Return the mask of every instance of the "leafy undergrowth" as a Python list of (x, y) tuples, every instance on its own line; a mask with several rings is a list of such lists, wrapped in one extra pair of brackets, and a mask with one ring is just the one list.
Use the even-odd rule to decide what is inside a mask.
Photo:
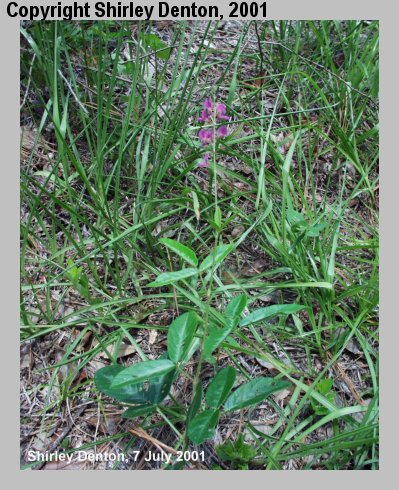
[[(21, 458), (23, 467), (95, 469), (378, 469), (378, 23), (361, 21), (285, 22), (174, 22), (136, 23), (104, 22), (41, 22), (21, 23)], [(80, 450), (99, 459), (35, 462), (29, 458), (30, 451), (75, 453)], [(155, 453), (168, 455), (164, 460), (149, 457)]]

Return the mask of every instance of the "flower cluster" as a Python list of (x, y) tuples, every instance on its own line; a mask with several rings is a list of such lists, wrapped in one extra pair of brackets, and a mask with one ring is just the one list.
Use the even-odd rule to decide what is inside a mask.
[[(207, 98), (204, 103), (201, 115), (198, 119), (198, 121), (209, 125), (218, 123), (225, 120), (230, 120), (226, 113), (226, 105), (222, 103), (218, 103), (214, 105), (211, 99)], [(203, 146), (207, 146), (214, 143), (215, 132), (213, 128), (205, 129), (203, 128), (199, 131), (198, 136)], [(228, 130), (226, 126), (219, 126), (216, 132), (216, 138), (223, 138), (227, 136)], [(202, 161), (199, 162), (198, 167), (207, 167), (210, 155), (206, 153)]]

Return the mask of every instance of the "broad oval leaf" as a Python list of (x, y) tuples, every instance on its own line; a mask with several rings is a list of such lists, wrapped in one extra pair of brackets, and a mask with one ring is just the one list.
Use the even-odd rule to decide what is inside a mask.
[(171, 361), (178, 363), (184, 359), (190, 347), (195, 334), (198, 322), (198, 316), (193, 312), (188, 312), (175, 319), (169, 327), (168, 332), (168, 354)]
[(128, 385), (117, 388), (111, 388), (111, 385), (117, 375), (126, 369), (120, 365), (110, 365), (96, 371), (94, 379), (97, 389), (106, 395), (115, 399), (121, 402), (134, 404), (135, 403), (142, 404), (147, 403), (147, 394), (142, 385)]
[(207, 389), (205, 398), (208, 405), (212, 408), (220, 408), (228, 396), (235, 382), (236, 376), (236, 371), (233, 367), (229, 366), (220, 370), (214, 378), (209, 385)]
[(178, 255), (185, 261), (191, 265), (195, 267), (198, 265), (198, 259), (194, 251), (188, 247), (172, 239), (167, 238), (163, 238), (159, 240), (159, 241)]
[(159, 359), (157, 360), (153, 360), (141, 362), (125, 368), (116, 375), (111, 385), (112, 390), (125, 386), (138, 384), (164, 375), (174, 370), (176, 365), (172, 361), (165, 359)]
[(161, 273), (156, 280), (148, 284), (147, 283), (147, 287), (156, 287), (171, 284), (183, 279), (194, 276), (198, 273), (198, 270), (194, 268), (186, 268), (178, 271)]
[(282, 380), (277, 380), (274, 378), (261, 377), (253, 380), (240, 386), (229, 396), (224, 404), (224, 409), (227, 411), (232, 411), (241, 409), (259, 403), (273, 393), (290, 387), (291, 386), (289, 382)]
[(232, 330), (233, 329), (228, 326), (221, 329), (216, 328), (210, 332), (209, 336), (206, 339), (204, 345), (204, 356), (206, 360), (211, 361), (211, 356), (212, 352), (216, 350), (221, 343), (228, 337)]
[(211, 254), (206, 257), (200, 265), (199, 270), (201, 273), (207, 269), (211, 268), (213, 264), (214, 267), (220, 264), (231, 252), (235, 248), (234, 242), (230, 244), (217, 246), (215, 251), (211, 252)]
[(303, 305), (293, 304), (277, 304), (267, 307), (257, 309), (252, 312), (246, 317), (239, 322), (240, 326), (244, 326), (271, 318), (277, 315), (282, 314), (291, 314), (307, 308)]
[(207, 409), (202, 412), (196, 416), (189, 422), (188, 429), (188, 437), (193, 443), (198, 444), (202, 444), (206, 440), (214, 436), (215, 430), (217, 424), (219, 419), (220, 411), (212, 409)]

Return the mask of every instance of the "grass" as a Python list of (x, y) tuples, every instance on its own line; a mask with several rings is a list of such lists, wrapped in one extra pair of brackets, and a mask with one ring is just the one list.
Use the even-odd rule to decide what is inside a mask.
[[(220, 421), (219, 442), (235, 438), (233, 430), (242, 432), (257, 451), (249, 467), (271, 469), (378, 469), (378, 22), (322, 21), (236, 23), (226, 31), (217, 23), (134, 24), (105, 21), (101, 22), (34, 22), (21, 27), (21, 151), (21, 347), (31, 351), (32, 371), (21, 370), (27, 400), (21, 401), (27, 437), (35, 446), (34, 429), (48, 435), (52, 423), (83, 404), (101, 421), (121, 412), (94, 388), (93, 373), (108, 357), (115, 361), (121, 345), (133, 346), (133, 354), (117, 362), (159, 357), (165, 350), (163, 340), (171, 319), (188, 310), (208, 311), (216, 320), (228, 299), (241, 292), (249, 296), (250, 309), (275, 303), (298, 303), (306, 306), (306, 312), (239, 329), (234, 335), (235, 343), (222, 346), (217, 357), (222, 365), (235, 365), (245, 380), (269, 372), (293, 383), (290, 396)], [(195, 285), (155, 288), (145, 286), (162, 272), (181, 268), (158, 240), (168, 236), (192, 248), (199, 257), (205, 257), (218, 241), (235, 242), (235, 250), (214, 274), (211, 290)], [(204, 99), (209, 95), (226, 103), (232, 117), (229, 136), (216, 147), (216, 171), (196, 168), (200, 153), (197, 118)], [(183, 447), (182, 408), (191, 402), (185, 382), (195, 376), (196, 362), (189, 366), (175, 388), (176, 403), (152, 417), (138, 419), (143, 430), (176, 449)], [(73, 422), (82, 430), (70, 433), (64, 441), (67, 452), (80, 445), (90, 450), (113, 446), (125, 451), (137, 447), (150, 449), (120, 424), (112, 434), (89, 426), (83, 415)], [(207, 441), (205, 469), (231, 467), (217, 456), (214, 441)], [(148, 31), (164, 37), (166, 45), (155, 51), (141, 40)], [(318, 386), (326, 378), (333, 379), (332, 398), (320, 392)], [(223, 218), (219, 229), (212, 225), (217, 204)], [(73, 283), (73, 274), (81, 267), (81, 282)], [(209, 376), (204, 368), (197, 373), (205, 384)], [(249, 266), (261, 258), (262, 269)], [(316, 414), (315, 404), (323, 407), (322, 414)]]

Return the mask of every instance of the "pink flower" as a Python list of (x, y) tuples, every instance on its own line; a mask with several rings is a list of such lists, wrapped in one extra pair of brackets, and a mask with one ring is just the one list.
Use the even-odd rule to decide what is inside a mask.
[(228, 134), (228, 130), (226, 126), (220, 126), (217, 131), (217, 133), (218, 137), (222, 138), (227, 136)]
[(197, 166), (200, 167), (208, 167), (209, 165), (209, 157), (210, 157), (208, 153), (206, 153), (203, 158), (203, 160), (198, 163)]
[(203, 109), (205, 110), (202, 110), (201, 115), (198, 119), (199, 122), (210, 123), (210, 114), (208, 110), (207, 109)]
[(212, 143), (213, 141), (213, 130), (200, 129), (198, 136), (204, 146), (205, 146)]
[(201, 113), (201, 115), (198, 119), (199, 122), (210, 123), (211, 121), (212, 112), (213, 108), (213, 103), (211, 99), (212, 98), (207, 98), (205, 101), (203, 106), (204, 108)]
[(218, 103), (216, 106), (216, 117), (221, 120), (229, 120), (229, 118), (226, 113), (226, 108), (225, 104), (222, 103)]
[(204, 104), (204, 108), (208, 110), (212, 110), (213, 108), (213, 103), (210, 97), (209, 97), (205, 100)]

